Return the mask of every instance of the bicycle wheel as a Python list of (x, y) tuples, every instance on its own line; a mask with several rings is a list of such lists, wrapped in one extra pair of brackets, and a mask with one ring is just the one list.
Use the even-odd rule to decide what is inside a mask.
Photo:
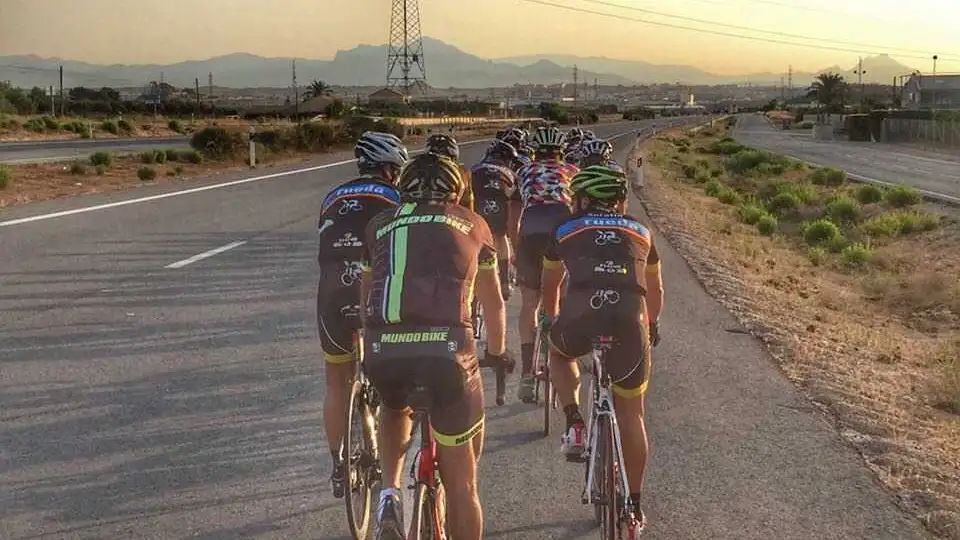
[(413, 509), (409, 531), (407, 538), (411, 540), (440, 540), (441, 536), (436, 529), (438, 518), (437, 514), (436, 503), (427, 486), (422, 483), (418, 483), (414, 494)]
[(372, 420), (370, 411), (363, 397), (363, 386), (360, 380), (355, 380), (352, 387), (347, 411), (347, 430), (342, 445), (341, 454), (345, 462), (345, 475), (348, 488), (345, 499), (349, 527), (354, 539), (364, 540), (368, 535), (371, 512), (373, 475), (373, 470), (376, 466), (376, 458), (372, 454), (371, 441), (364, 433), (365, 425)]
[(597, 491), (598, 496), (595, 505), (595, 517), (600, 525), (600, 540), (616, 540), (618, 535), (617, 489), (616, 480), (616, 465), (614, 455), (614, 443), (611, 423), (608, 417), (603, 416), (598, 419), (597, 427), (598, 431), (597, 444), (599, 448), (595, 448), (598, 458), (597, 465), (594, 472), (594, 487)]
[(546, 437), (550, 435), (551, 421), (551, 409), (553, 408), (554, 392), (551, 383), (550, 376), (549, 363), (548, 359), (540, 359), (544, 362), (543, 369), (544, 421), (543, 435)]

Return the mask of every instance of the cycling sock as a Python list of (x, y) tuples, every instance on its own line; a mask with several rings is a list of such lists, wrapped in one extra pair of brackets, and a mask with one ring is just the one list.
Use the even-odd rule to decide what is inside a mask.
[(521, 344), (522, 375), (528, 375), (532, 373), (534, 346), (532, 343)]
[(390, 488), (383, 488), (380, 493), (380, 500), (381, 502), (391, 496), (396, 496), (397, 498), (401, 498), (401, 494), (398, 489)]
[(639, 509), (640, 505), (640, 502), (641, 494), (637, 493), (631, 493), (629, 497), (630, 504), (636, 509)]
[(583, 419), (579, 410), (579, 406), (575, 404), (571, 404), (564, 407), (564, 412), (566, 417), (568, 430), (574, 423), (583, 423)]

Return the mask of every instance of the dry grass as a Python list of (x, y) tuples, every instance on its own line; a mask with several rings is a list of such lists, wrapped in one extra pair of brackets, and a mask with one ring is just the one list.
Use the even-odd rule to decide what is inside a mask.
[[(229, 129), (247, 129), (251, 122), (246, 120), (231, 118), (209, 119), (177, 119), (183, 129), (183, 134), (170, 129), (169, 124), (171, 118), (161, 117), (127, 115), (123, 117), (134, 129), (130, 132), (113, 134), (103, 129), (102, 123), (105, 118), (97, 119), (87, 119), (76, 117), (56, 118), (62, 126), (77, 121), (87, 124), (93, 123), (95, 139), (129, 138), (157, 138), (181, 136), (215, 125)], [(0, 126), (0, 142), (65, 140), (80, 139), (81, 135), (66, 130), (34, 132), (21, 127), (15, 129)], [(271, 120), (259, 123), (252, 122), (262, 129), (272, 129), (278, 127), (290, 127), (292, 123), (286, 120)], [(4, 115), (2, 119), (13, 119), (20, 126), (24, 125), (31, 117)], [(116, 121), (119, 116), (111, 119)]]
[[(705, 286), (766, 344), (787, 375), (835, 418), (841, 434), (861, 453), (868, 465), (895, 494), (901, 506), (917, 515), (932, 532), (943, 538), (960, 539), (960, 287), (960, 226), (948, 222), (935, 230), (887, 240), (876, 246), (872, 262), (854, 268), (827, 251), (826, 260), (816, 267), (794, 230), (781, 224), (781, 233), (771, 238), (759, 235), (756, 228), (739, 221), (736, 209), (704, 194), (702, 186), (684, 178), (673, 144), (654, 140), (647, 145), (646, 182), (642, 198), (652, 218), (698, 274)], [(686, 162), (717, 157), (691, 155)]]

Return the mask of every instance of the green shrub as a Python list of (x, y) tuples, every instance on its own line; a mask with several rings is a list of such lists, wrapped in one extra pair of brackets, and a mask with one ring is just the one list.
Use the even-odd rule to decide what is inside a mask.
[(828, 256), (826, 250), (820, 247), (812, 247), (808, 249), (807, 254), (809, 261), (815, 266), (822, 266), (826, 261)]
[(855, 194), (858, 201), (863, 205), (877, 203), (883, 200), (884, 192), (880, 187), (872, 184), (863, 184), (857, 187)]
[(181, 161), (193, 164), (201, 164), (203, 161), (203, 155), (199, 151), (195, 150), (188, 150), (190, 151), (179, 152), (178, 155)]
[(134, 127), (128, 120), (124, 119), (120, 119), (117, 123), (118, 129), (122, 132), (126, 134), (130, 134), (134, 131)]
[(688, 164), (684, 164), (682, 167), (682, 172), (684, 176), (688, 179), (694, 179), (696, 175), (697, 169), (695, 166)]
[(847, 264), (856, 265), (862, 265), (869, 261), (873, 256), (873, 250), (870, 246), (860, 243), (854, 243), (845, 247), (842, 252), (842, 257)]
[(846, 238), (841, 234), (830, 239), (825, 242), (826, 249), (832, 253), (841, 253), (849, 244)]
[(229, 132), (223, 128), (219, 127), (207, 127), (197, 132), (192, 136), (190, 144), (192, 148), (203, 153), (204, 156), (213, 159), (219, 160), (232, 157), (244, 146), (246, 142), (241, 134)]
[(165, 151), (160, 150), (156, 150), (152, 153), (154, 153), (154, 161), (159, 164), (164, 164), (167, 160), (167, 156)]
[(757, 223), (757, 227), (760, 233), (766, 236), (772, 236), (776, 231), (778, 227), (778, 221), (773, 215), (766, 214), (759, 219)]
[(183, 127), (179, 120), (175, 119), (168, 120), (168, 129), (176, 133), (183, 133)]
[(710, 181), (712, 177), (710, 171), (705, 168), (697, 168), (694, 179), (697, 184), (702, 184), (706, 183)]
[(156, 161), (156, 153), (153, 151), (147, 151), (141, 153), (139, 157), (141, 163), (146, 164), (154, 164)]
[(23, 126), (26, 130), (39, 133), (46, 131), (46, 127), (45, 124), (41, 118), (34, 117), (29, 119)]
[(788, 212), (795, 211), (800, 206), (800, 202), (797, 196), (792, 193), (786, 192), (782, 192), (774, 197), (768, 204), (770, 211), (781, 215)]
[(111, 166), (112, 162), (112, 156), (108, 152), (101, 151), (93, 153), (90, 157), (90, 163), (95, 166), (102, 166), (107, 167)]
[(836, 224), (826, 219), (821, 219), (808, 224), (803, 231), (803, 238), (808, 245), (815, 246), (828, 242), (840, 235), (840, 230)]
[(180, 165), (176, 165), (173, 170), (177, 176), (181, 176), (183, 174), (184, 170), (184, 168)]
[(171, 162), (177, 162), (180, 157), (178, 150), (174, 149), (166, 149), (164, 152), (166, 161)]
[(754, 225), (758, 223), (761, 218), (767, 214), (766, 210), (763, 208), (754, 204), (745, 203), (738, 208), (738, 215), (741, 221), (750, 225)]
[[(300, 150), (308, 152), (318, 152), (326, 150), (336, 142), (336, 133), (330, 124), (316, 122), (318, 123), (307, 123), (302, 125), (299, 131), (299, 136), (297, 140), (297, 145)], [(388, 128), (381, 126), (381, 130), (385, 130)]]
[(886, 202), (891, 206), (897, 208), (903, 208), (919, 204), (922, 200), (922, 196), (917, 189), (907, 186), (897, 186), (886, 191), (884, 198)]
[(735, 191), (728, 188), (724, 188), (717, 196), (718, 200), (722, 203), (730, 205), (736, 205), (741, 203), (742, 199), (740, 195)]
[(86, 168), (83, 163), (79, 161), (74, 161), (71, 165), (70, 170), (71, 175), (86, 175)]
[(44, 116), (40, 119), (43, 121), (45, 129), (51, 131), (56, 131), (60, 130), (60, 124), (57, 119), (50, 116)]
[(851, 223), (855, 221), (859, 215), (860, 209), (857, 202), (849, 197), (843, 195), (833, 198), (826, 206), (826, 215), (833, 221), (839, 223)]
[(165, 174), (166, 174), (167, 177), (173, 177), (177, 176), (176, 172), (175, 171), (171, 169), (172, 170), (167, 170)]
[(704, 188), (705, 194), (709, 196), (714, 197), (718, 196), (725, 188), (720, 182), (714, 180), (707, 183)]
[(710, 145), (708, 152), (712, 154), (721, 155), (733, 155), (745, 150), (745, 147), (728, 138), (725, 138)]
[(819, 168), (814, 170), (810, 177), (810, 179), (813, 184), (837, 187), (843, 185), (846, 180), (846, 173), (841, 170), (833, 168)]
[(95, 167), (95, 171), (98, 176), (102, 176), (104, 175), (106, 171), (106, 167), (102, 165), (99, 165)]
[(0, 118), (0, 129), (9, 130), (15, 130), (20, 129), (21, 125), (17, 119), (13, 118)]
[(142, 181), (149, 181), (155, 179), (156, 175), (156, 171), (151, 167), (147, 166), (143, 166), (138, 169), (137, 173), (137, 177)]
[(920, 211), (895, 211), (878, 215), (862, 224), (860, 229), (867, 235), (875, 238), (888, 237), (896, 237), (901, 235), (932, 230), (937, 228), (940, 224), (940, 216)]
[(118, 135), (120, 130), (118, 125), (116, 121), (112, 120), (106, 120), (101, 123), (101, 129), (111, 134)]
[(6, 190), (12, 183), (12, 175), (9, 167), (4, 164), (0, 164), (0, 190)]
[(710, 175), (713, 179), (714, 178), (720, 177), (723, 173), (723, 169), (718, 167), (711, 167), (710, 170)]
[(689, 147), (685, 146), (679, 146), (677, 149), (678, 152), (684, 154), (690, 153), (688, 152), (690, 151)]
[(61, 125), (61, 129), (65, 131), (74, 133), (82, 135), (88, 131), (88, 128), (86, 124), (80, 121), (75, 120), (75, 121), (68, 122)]

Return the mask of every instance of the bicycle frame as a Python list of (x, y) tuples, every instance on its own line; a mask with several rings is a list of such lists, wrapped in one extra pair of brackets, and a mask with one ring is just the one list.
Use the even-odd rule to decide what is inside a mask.
[[(417, 407), (414, 411), (414, 420), (412, 434), (419, 428), (421, 433), (421, 445), (415, 456), (410, 468), (410, 478), (412, 482), (408, 487), (416, 494), (420, 485), (426, 487), (427, 493), (432, 500), (436, 501), (437, 496), (440, 485), (439, 476), (439, 468), (437, 456), (437, 443), (433, 437), (428, 414), (425, 409)], [(438, 532), (439, 538), (444, 538), (441, 517), (434, 504), (431, 513), (431, 529)], [(413, 528), (414, 522), (409, 527)], [(411, 534), (417, 534), (411, 530)], [(416, 504), (416, 497), (413, 502)]]
[[(593, 389), (593, 398), (590, 403), (590, 409), (587, 439), (589, 443), (584, 453), (584, 457), (588, 459), (588, 466), (585, 484), (581, 498), (583, 504), (593, 504), (599, 502), (592, 488), (596, 472), (598, 452), (595, 452), (599, 444), (597, 425), (600, 418), (605, 417), (609, 418), (614, 440), (614, 456), (617, 466), (618, 479), (620, 490), (625, 496), (629, 494), (629, 484), (624, 466), (624, 461), (620, 430), (617, 422), (612, 391), (612, 381), (609, 375), (603, 369), (602, 361), (605, 349), (604, 345), (609, 342), (609, 338), (601, 338), (592, 351), (593, 376), (591, 385)], [(610, 501), (612, 505), (617, 501)]]

